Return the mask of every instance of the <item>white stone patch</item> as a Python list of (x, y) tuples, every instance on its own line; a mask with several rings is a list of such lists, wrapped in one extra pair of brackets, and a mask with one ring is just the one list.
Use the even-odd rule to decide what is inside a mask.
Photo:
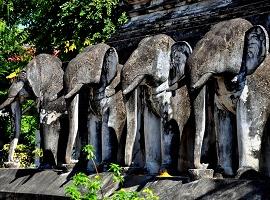
[(258, 134), (256, 134), (254, 138), (252, 138), (250, 142), (252, 150), (257, 151), (259, 151), (261, 147), (261, 136)]
[(47, 122), (46, 122), (48, 125), (57, 120), (61, 115), (61, 113), (58, 113), (55, 111), (51, 112), (47, 115)]
[(248, 90), (249, 92), (248, 87), (249, 86), (245, 85), (241, 95), (240, 98), (244, 103), (247, 101), (248, 95)]
[(47, 110), (41, 109), (40, 116), (40, 123), (44, 123), (45, 120), (45, 123), (49, 125), (50, 124), (58, 119), (61, 115), (61, 113), (57, 113), (56, 111), (49, 112), (45, 111)]
[(167, 90), (168, 88), (169, 90), (169, 87), (168, 80), (164, 82), (158, 86), (159, 87), (154, 88), (154, 93), (156, 93), (157, 94)]
[(164, 81), (166, 80), (169, 75), (170, 61), (170, 51), (166, 52), (158, 50), (158, 55), (157, 59), (156, 72), (157, 77), (164, 79)]
[(167, 81), (161, 84), (161, 85), (154, 89), (155, 93), (159, 93), (156, 96), (156, 97), (160, 102), (163, 105), (168, 104), (168, 112), (169, 118), (170, 120), (173, 116), (173, 112), (171, 104), (171, 100), (172, 94), (173, 93), (165, 91), (169, 88), (168, 81), (167, 79)]
[(43, 123), (43, 121), (47, 114), (46, 111), (47, 110), (41, 109), (40, 116), (40, 123)]

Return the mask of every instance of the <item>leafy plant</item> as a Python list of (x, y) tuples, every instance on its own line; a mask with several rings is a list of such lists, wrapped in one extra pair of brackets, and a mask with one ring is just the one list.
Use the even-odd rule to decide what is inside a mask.
[[(100, 177), (97, 170), (96, 171), (97, 175), (93, 177), (89, 177), (85, 174), (81, 172), (72, 177), (72, 183), (65, 188), (65, 194), (70, 197), (74, 200), (80, 200), (84, 199), (95, 200), (98, 198), (98, 193), (100, 192), (103, 200), (157, 200), (160, 198), (154, 194), (152, 190), (148, 188), (146, 188), (140, 192), (132, 191), (126, 191), (125, 189), (121, 189), (115, 192), (109, 197), (103, 197), (103, 193), (101, 187), (102, 185)], [(112, 172), (114, 182), (118, 182), (122, 184), (124, 180), (124, 176), (123, 176), (121, 167), (117, 164), (111, 163), (110, 166), (109, 171)], [(93, 145), (87, 145), (83, 147), (83, 151), (87, 154), (87, 159), (91, 159), (95, 165), (94, 159), (95, 157), (94, 153), (95, 151)]]
[(111, 163), (110, 166), (109, 171), (113, 173), (113, 180), (116, 182), (118, 182), (122, 184), (124, 181), (124, 176), (122, 175), (122, 171), (121, 167), (117, 164)]
[(91, 160), (95, 168), (95, 170), (98, 176), (98, 170), (96, 164), (94, 160), (96, 158), (95, 155), (95, 150), (93, 146), (88, 144), (89, 145), (85, 145), (82, 150), (82, 151), (86, 153), (86, 158), (89, 160)]
[[(27, 43), (34, 44), (38, 52), (52, 53), (52, 51), (56, 49), (61, 50), (61, 59), (72, 59), (83, 47), (100, 42), (107, 41), (111, 34), (116, 31), (117, 27), (127, 22), (127, 17), (120, 4), (121, 0), (56, 0), (49, 1), (39, 0), (3, 0), (2, 9), (2, 14), (0, 6), (0, 20), (1, 17), (12, 25), (19, 24), (25, 28), (25, 30), (28, 34)], [(12, 5), (8, 3), (12, 1)]]
[[(43, 152), (41, 149), (37, 148), (36, 149), (32, 151), (30, 147), (29, 149), (29, 146), (22, 144), (18, 144), (16, 147), (14, 155), (14, 160), (19, 162), (21, 168), (27, 168), (33, 166), (34, 156), (42, 157), (43, 156)], [(10, 148), (10, 144), (5, 144), (2, 150), (2, 151), (4, 154), (5, 160), (7, 160), (8, 155)]]
[(72, 177), (72, 181), (71, 185), (67, 186), (65, 189), (65, 193), (73, 199), (87, 199), (96, 200), (98, 197), (98, 192), (101, 188), (101, 184), (100, 177), (98, 176), (93, 177), (95, 178), (89, 178), (86, 174), (79, 172), (81, 173), (79, 173)]

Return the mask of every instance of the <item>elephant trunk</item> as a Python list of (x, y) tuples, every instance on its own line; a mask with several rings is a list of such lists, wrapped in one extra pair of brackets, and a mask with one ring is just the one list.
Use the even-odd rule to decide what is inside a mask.
[(14, 124), (15, 133), (13, 138), (10, 144), (10, 146), (8, 158), (8, 162), (14, 162), (14, 156), (20, 134), (21, 130), (21, 115), (22, 117), (21, 109), (19, 101), (15, 101), (11, 103), (12, 119), (12, 120)]
[(74, 88), (65, 96), (65, 99), (69, 99), (70, 98), (76, 94), (77, 94), (80, 89), (82, 88), (83, 84), (76, 84)]
[(5, 102), (3, 102), (0, 106), (0, 110), (9, 105), (13, 102), (15, 98), (24, 86), (24, 82), (22, 81), (16, 81), (14, 82), (13, 82), (9, 89), (8, 93), (8, 97)]
[(65, 158), (66, 164), (71, 164), (75, 161), (72, 160), (72, 152), (75, 142), (78, 131), (78, 127), (79, 119), (78, 120), (79, 114), (78, 115), (79, 107), (79, 94), (77, 94), (72, 100), (70, 103), (69, 107), (68, 105), (69, 124), (69, 134), (68, 141), (67, 145)]

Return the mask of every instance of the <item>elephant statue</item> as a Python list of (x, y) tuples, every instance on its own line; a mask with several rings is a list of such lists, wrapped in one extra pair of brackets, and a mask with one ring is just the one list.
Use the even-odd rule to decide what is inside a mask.
[(190, 72), (190, 85), (192, 93), (191, 97), (192, 99), (196, 126), (194, 154), (194, 167), (197, 169), (204, 169), (205, 165), (200, 162), (202, 144), (205, 131), (206, 122), (205, 109), (206, 105), (205, 98), (206, 92), (205, 87), (208, 80), (213, 78), (216, 80), (215, 93), (215, 97), (216, 111), (214, 115), (217, 142), (218, 144), (218, 163), (224, 171), (224, 175), (233, 175), (232, 145), (232, 119), (231, 114), (236, 115), (237, 136), (239, 159), (239, 170), (244, 169), (251, 168), (255, 170), (259, 170), (259, 163), (261, 148), (261, 139), (269, 113), (268, 83), (270, 79), (268, 49), (269, 42), (266, 30), (261, 26), (254, 26), (246, 20), (238, 18), (218, 23), (213, 26), (197, 44), (188, 60), (188, 64)]
[[(192, 52), (192, 48), (190, 46), (187, 42), (181, 41), (173, 44), (171, 48), (170, 58), (170, 62), (169, 75), (167, 81), (162, 84), (158, 87), (151, 91), (151, 95), (148, 101), (150, 105), (149, 106), (150, 110), (154, 110), (161, 119), (161, 172), (167, 171), (169, 172), (180, 171), (184, 172), (184, 162), (188, 162), (188, 160), (185, 160), (180, 149), (181, 143), (184, 144), (189, 140), (182, 141), (182, 135), (185, 126), (187, 126), (188, 121), (190, 118), (190, 111), (191, 113), (189, 93), (187, 86), (187, 81), (185, 77), (186, 67), (186, 63), (189, 56)], [(188, 157), (187, 155), (184, 156)]]
[(81, 53), (71, 60), (67, 67), (64, 80), (67, 87), (68, 93), (65, 97), (68, 102), (69, 124), (69, 137), (66, 152), (66, 163), (71, 164), (77, 162), (72, 159), (72, 152), (77, 134), (78, 130), (78, 124), (79, 116), (78, 112), (79, 96), (80, 89), (88, 88), (89, 95), (88, 116), (87, 123), (88, 129), (89, 143), (94, 146), (96, 153), (96, 163), (99, 164), (102, 162), (111, 162), (115, 157), (120, 156), (115, 148), (115, 143), (121, 139), (123, 130), (125, 123), (125, 109), (124, 111), (122, 92), (115, 88), (119, 85), (119, 75), (117, 76), (121, 67), (118, 63), (118, 56), (116, 50), (103, 43), (88, 47)]
[[(139, 130), (142, 129), (144, 133), (145, 149), (145, 158), (140, 159), (140, 162), (145, 162), (146, 169), (151, 173), (156, 173), (159, 171), (160, 163), (160, 156), (161, 152), (160, 145), (160, 118), (152, 113), (146, 105), (143, 109), (145, 102), (141, 102), (143, 105), (139, 105), (140, 96), (143, 96), (148, 87), (158, 87), (159, 85), (167, 80), (169, 74), (171, 46), (175, 43), (173, 39), (166, 35), (160, 34), (161, 35), (151, 36), (143, 39), (124, 65), (121, 76), (122, 82), (123, 93), (125, 97), (127, 116), (127, 132), (125, 152), (125, 165), (130, 166), (133, 162), (133, 165), (139, 165), (132, 160), (136, 160), (133, 156), (138, 153), (134, 151), (136, 149), (135, 144), (137, 135), (141, 135)], [(138, 113), (142, 113), (139, 117)], [(144, 100), (144, 97), (140, 98)]]
[[(143, 128), (145, 145), (145, 166), (149, 173), (158, 173), (160, 169), (165, 169), (169, 168), (178, 163), (172, 158), (176, 155), (176, 161), (179, 154), (178, 149), (180, 142), (180, 133), (189, 116), (189, 99), (187, 93), (179, 90), (176, 96), (170, 91), (166, 91), (168, 88), (168, 80), (171, 62), (180, 66), (185, 65), (187, 56), (179, 56), (179, 59), (176, 58), (177, 54), (176, 51), (182, 46), (187, 43), (176, 43), (173, 39), (166, 35), (160, 34), (143, 39), (139, 44), (137, 49), (133, 52), (124, 66), (122, 72), (122, 86), (126, 101), (127, 119), (127, 135), (125, 155), (125, 164), (130, 166), (134, 160), (136, 137)], [(178, 117), (176, 112), (180, 110), (177, 107), (181, 101), (186, 105), (185, 110), (181, 112), (181, 117)], [(138, 102), (141, 97), (141, 106)], [(143, 118), (138, 113), (143, 113)], [(184, 95), (182, 100), (181, 96)], [(162, 166), (160, 167), (160, 162)]]
[(60, 94), (63, 88), (63, 77), (64, 73), (62, 69), (62, 62), (56, 57), (46, 54), (40, 54), (30, 61), (26, 67), (20, 73), (9, 88), (7, 100), (0, 105), (0, 110), (9, 105), (10, 105), (15, 126), (15, 132), (14, 137), (11, 142), (8, 159), (8, 162), (11, 166), (16, 164), (14, 160), (14, 154), (20, 134), (21, 118), (21, 109), (20, 104), (28, 97), (36, 99), (38, 111), (40, 115), (41, 146), (44, 152), (43, 161), (43, 165), (56, 166), (57, 164), (57, 159), (58, 141), (60, 129), (60, 116), (65, 112), (65, 102), (64, 98), (60, 96)]

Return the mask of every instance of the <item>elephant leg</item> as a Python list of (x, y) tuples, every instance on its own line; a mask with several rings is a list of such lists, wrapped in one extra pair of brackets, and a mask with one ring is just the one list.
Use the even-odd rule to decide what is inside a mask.
[(195, 120), (196, 130), (195, 134), (194, 149), (194, 167), (197, 169), (203, 169), (207, 167), (207, 165), (203, 164), (200, 163), (202, 147), (204, 136), (206, 124), (206, 102), (205, 98), (206, 92), (206, 86), (204, 86), (201, 90), (198, 95), (194, 100), (193, 105)]
[(171, 167), (172, 162), (171, 151), (170, 153), (173, 136), (173, 133), (170, 127), (170, 125), (168, 122), (164, 124), (162, 129), (161, 144), (161, 149), (162, 165), (162, 169), (167, 169)]
[(21, 123), (21, 110), (19, 101), (15, 101), (12, 103), (11, 104), (12, 117), (14, 124), (14, 131), (15, 129), (14, 137), (11, 142), (10, 145), (9, 153), (8, 158), (8, 162), (14, 162), (14, 156), (15, 150), (17, 146), (18, 140), (20, 135)]
[(239, 162), (239, 169), (244, 168), (252, 168), (258, 171), (259, 169), (259, 163), (261, 148), (261, 144), (262, 136), (268, 116), (267, 111), (264, 107), (265, 103), (256, 98), (257, 96), (253, 98), (248, 94), (248, 90), (246, 85), (237, 104), (237, 134), (238, 140)]
[(72, 153), (75, 141), (78, 131), (78, 124), (79, 118), (78, 120), (79, 114), (78, 116), (79, 100), (79, 94), (77, 94), (72, 101), (68, 107), (69, 121), (69, 134), (67, 146), (66, 150), (66, 154), (65, 159), (67, 164), (71, 164), (77, 162), (74, 160), (72, 160)]
[(136, 88), (133, 93), (131, 95), (126, 103), (127, 121), (127, 134), (126, 138), (125, 155), (125, 165), (130, 166), (132, 162), (133, 154), (133, 150), (138, 130), (138, 121), (137, 117), (138, 109), (138, 91)]
[(233, 175), (233, 160), (232, 162), (233, 156), (233, 134), (233, 123), (232, 114), (227, 111), (220, 109), (219, 103), (216, 100), (214, 115), (216, 134), (216, 139), (218, 154), (218, 165), (223, 169), (225, 174), (228, 175)]
[(181, 135), (179, 130), (181, 129), (181, 133), (183, 128), (179, 128), (178, 125), (175, 120), (170, 120), (165, 124), (163, 125), (163, 129), (161, 139), (161, 145), (162, 169), (177, 170), (178, 163), (180, 159), (179, 156), (179, 148)]
[(114, 134), (110, 132), (110, 128), (108, 122), (109, 124), (109, 116), (110, 110), (108, 109), (107, 108), (103, 114), (102, 119), (102, 129), (101, 133), (102, 149), (102, 162), (107, 163), (113, 162), (113, 144), (113, 140), (112, 142), (113, 136), (110, 134)]
[(43, 147), (44, 153), (43, 160), (43, 164), (48, 165), (48, 167), (52, 167), (58, 165), (57, 158), (58, 144), (60, 132), (60, 122), (59, 118), (61, 115), (61, 113), (58, 113), (54, 111), (53, 112), (49, 111), (50, 112), (45, 111), (46, 115), (46, 120), (41, 123), (42, 130), (41, 134), (43, 142)]
[(145, 152), (146, 164), (146, 168), (150, 174), (154, 174), (159, 172), (160, 167), (161, 149), (161, 142), (160, 144), (161, 138), (161, 122), (160, 118), (156, 116), (149, 110), (148, 106), (145, 106), (144, 113), (144, 125), (145, 145)]
[[(91, 112), (88, 117), (88, 129), (89, 139), (88, 143), (94, 147), (95, 151), (95, 158), (94, 160), (97, 165), (101, 164), (102, 158), (101, 141), (101, 137), (102, 123), (100, 118), (95, 115), (94, 116)], [(88, 169), (93, 170), (94, 170), (94, 166), (92, 161), (89, 161), (88, 164)]]

